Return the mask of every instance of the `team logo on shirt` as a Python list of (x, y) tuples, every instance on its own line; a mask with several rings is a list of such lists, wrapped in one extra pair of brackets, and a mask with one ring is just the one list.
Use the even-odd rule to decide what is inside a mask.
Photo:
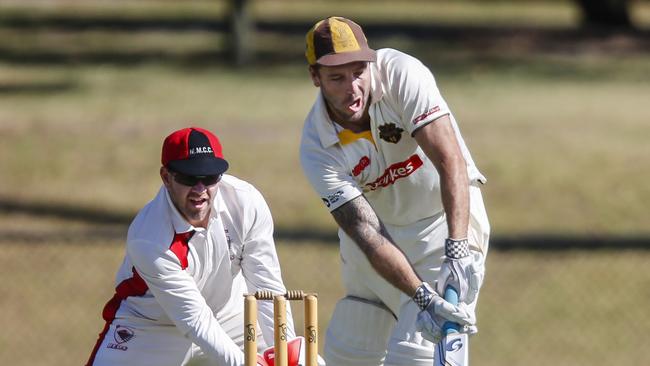
[(235, 259), (235, 255), (233, 251), (232, 244), (232, 240), (229, 234), (229, 232), (228, 228), (224, 228), (224, 232), (228, 246), (229, 256), (230, 261), (232, 261)]
[(114, 339), (116, 343), (109, 342), (107, 345), (107, 348), (119, 350), (124, 351), (128, 350), (128, 347), (122, 344), (129, 341), (135, 337), (135, 332), (131, 329), (125, 326), (117, 325), (114, 334)]
[(352, 169), (353, 176), (358, 176), (364, 169), (370, 165), (370, 160), (368, 156), (363, 156), (359, 161), (357, 165)]
[(373, 182), (369, 183), (364, 186), (364, 192), (373, 191), (377, 189), (389, 186), (395, 183), (399, 179), (409, 176), (411, 174), (424, 164), (418, 154), (414, 154), (407, 160), (393, 164), (385, 170), (384, 174)]
[(398, 127), (393, 123), (388, 123), (377, 127), (379, 130), (379, 137), (384, 140), (391, 143), (397, 143), (400, 141), (402, 132), (404, 131), (403, 129)]

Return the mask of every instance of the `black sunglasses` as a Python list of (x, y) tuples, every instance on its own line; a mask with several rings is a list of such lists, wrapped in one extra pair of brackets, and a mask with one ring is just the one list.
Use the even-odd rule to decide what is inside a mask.
[(196, 185), (200, 182), (204, 184), (202, 185), (209, 186), (214, 185), (220, 181), (222, 177), (222, 174), (215, 175), (201, 176), (195, 176), (187, 175), (174, 171), (170, 170), (170, 172), (174, 178), (177, 183), (187, 186), (192, 187)]

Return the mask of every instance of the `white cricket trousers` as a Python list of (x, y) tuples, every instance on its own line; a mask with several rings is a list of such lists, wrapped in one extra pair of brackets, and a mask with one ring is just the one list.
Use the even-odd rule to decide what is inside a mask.
[[(111, 324), (94, 354), (94, 361), (89, 366), (205, 366), (215, 366), (214, 361), (208, 358), (200, 349), (188, 339), (173, 325), (155, 325), (142, 321), (127, 321), (116, 318)], [(220, 321), (221, 326), (237, 345), (243, 348), (243, 327), (244, 321), (242, 312), (225, 321)], [(259, 332), (258, 345), (265, 347), (264, 341), (261, 337), (261, 332)]]

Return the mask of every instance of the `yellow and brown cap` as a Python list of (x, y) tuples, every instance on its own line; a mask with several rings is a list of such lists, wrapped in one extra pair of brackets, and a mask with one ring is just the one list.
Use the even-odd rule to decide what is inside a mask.
[(326, 66), (334, 66), (359, 61), (365, 61), (376, 62), (376, 51), (368, 47), (367, 40), (360, 26), (352, 21), (348, 19), (340, 17), (330, 17), (316, 23), (309, 31), (306, 36), (306, 57), (309, 65), (313, 65), (318, 64)]

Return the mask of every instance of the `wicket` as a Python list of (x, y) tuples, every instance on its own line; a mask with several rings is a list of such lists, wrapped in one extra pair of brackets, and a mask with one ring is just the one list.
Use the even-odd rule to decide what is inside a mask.
[(317, 366), (318, 350), (318, 325), (317, 302), (317, 294), (313, 293), (306, 294), (302, 291), (289, 291), (285, 294), (275, 294), (269, 291), (258, 291), (254, 294), (245, 294), (244, 313), (244, 329), (245, 339), (244, 344), (245, 366), (257, 366), (257, 300), (273, 300), (274, 312), (274, 366), (288, 366), (286, 308), (286, 300), (302, 300), (304, 304), (304, 329), (306, 366)]

